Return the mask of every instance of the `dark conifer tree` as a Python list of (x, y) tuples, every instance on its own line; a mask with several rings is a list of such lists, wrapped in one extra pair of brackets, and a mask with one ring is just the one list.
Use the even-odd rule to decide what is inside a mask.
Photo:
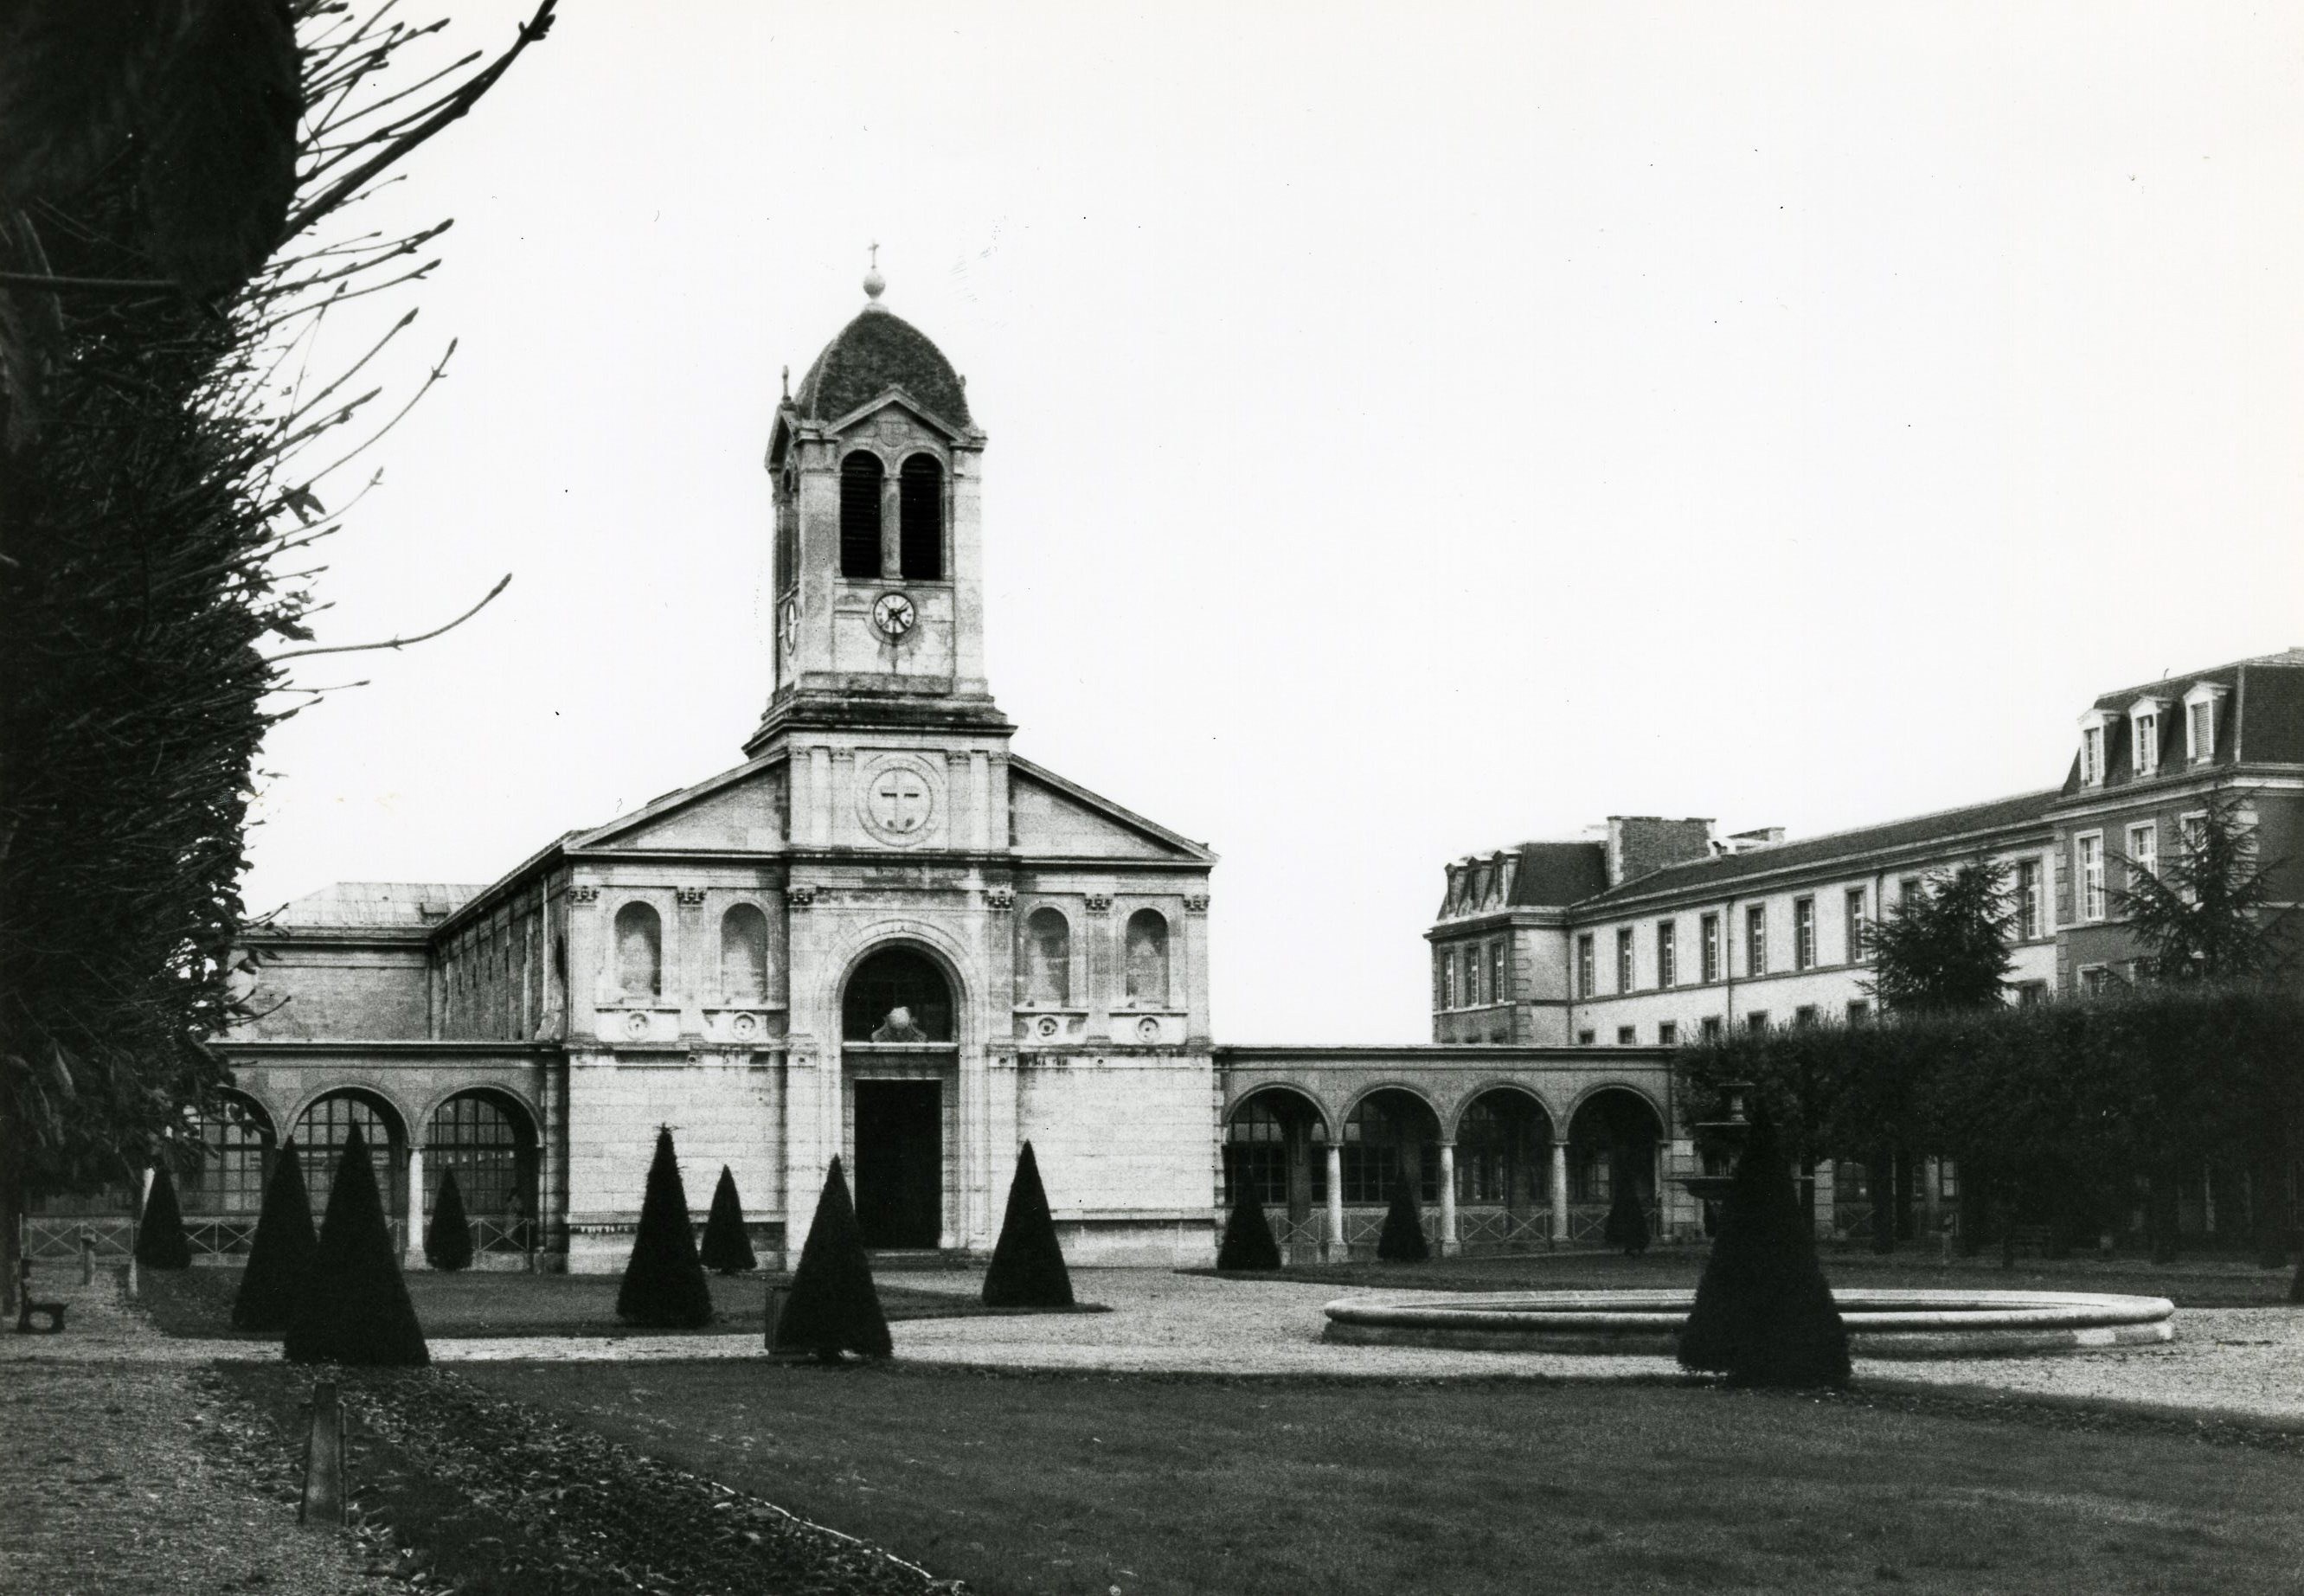
[(616, 1315), (627, 1323), (660, 1328), (699, 1328), (710, 1323), (714, 1312), (708, 1282), (699, 1257), (670, 1128), (664, 1126), (660, 1131), (647, 1180), (639, 1227), (617, 1298)]
[(1648, 1220), (1631, 1175), (1631, 1161), (1621, 1147), (1612, 1153), (1612, 1203), (1604, 1226), (1604, 1238), (1608, 1247), (1623, 1251), (1629, 1256), (1645, 1253), (1650, 1239)]
[(1403, 1170), (1395, 1174), (1393, 1196), (1379, 1237), (1377, 1256), (1381, 1262), (1419, 1262), (1428, 1261), (1429, 1250), (1423, 1230), (1419, 1203)]
[(1279, 1249), (1251, 1180), (1243, 1172), (1234, 1175), (1235, 1198), (1226, 1220), (1216, 1266), (1221, 1271), (1274, 1271), (1283, 1267)]
[(136, 1262), (147, 1268), (170, 1271), (189, 1268), (192, 1261), (189, 1241), (185, 1232), (173, 1178), (165, 1164), (157, 1165), (138, 1227), (135, 1252)]
[(472, 1263), (474, 1254), (470, 1228), (453, 1170), (445, 1170), (435, 1200), (434, 1214), (425, 1231), (424, 1246), (426, 1260), (435, 1269), (449, 1271), (464, 1270)]
[(1070, 1307), (1075, 1299), (1032, 1146), (1029, 1139), (1022, 1146), (1008, 1196), (1004, 1221), (982, 1290), (982, 1303), (994, 1307)]
[(422, 1365), (429, 1362), (428, 1350), (404, 1283), (362, 1134), (356, 1124), (349, 1130), (333, 1180), (314, 1257), (285, 1338), (284, 1354), (290, 1362), (376, 1366)]
[(233, 1322), (239, 1329), (284, 1332), (291, 1322), (318, 1249), (298, 1151), (292, 1140), (283, 1144), (275, 1153), (273, 1170), (266, 1186), (257, 1228), (233, 1311)]
[(1677, 1349), (1680, 1364), (1688, 1369), (1724, 1373), (1732, 1385), (1796, 1387), (1843, 1386), (1851, 1373), (1846, 1330), (1819, 1266), (1773, 1126), (1764, 1115), (1756, 1119), (1721, 1213), (1718, 1234)]
[(844, 1351), (873, 1357), (891, 1356), (893, 1345), (870, 1271), (840, 1159), (834, 1157), (779, 1317), (768, 1328), (768, 1346), (773, 1352), (811, 1352), (823, 1363), (837, 1363)]
[(725, 1274), (752, 1271), (758, 1262), (750, 1244), (738, 1192), (731, 1169), (724, 1164), (716, 1189), (701, 1244), (700, 1261), (706, 1269)]

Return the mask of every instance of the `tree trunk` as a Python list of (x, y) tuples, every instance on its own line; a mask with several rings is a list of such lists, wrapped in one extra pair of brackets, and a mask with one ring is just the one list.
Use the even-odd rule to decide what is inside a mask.
[(2178, 1178), (2174, 1170), (2164, 1164), (2155, 1165), (2147, 1177), (2147, 1226), (2151, 1261), (2156, 1264), (2173, 1262), (2178, 1256), (2180, 1219)]
[(19, 1276), (21, 1235), (25, 1202), (21, 1186), (13, 1181), (0, 1184), (0, 1316), (12, 1322), (19, 1314)]
[(1897, 1237), (1895, 1158), (1891, 1149), (1876, 1147), (1868, 1165), (1868, 1180), (1873, 1224), (1871, 1249), (1876, 1254), (1893, 1252)]

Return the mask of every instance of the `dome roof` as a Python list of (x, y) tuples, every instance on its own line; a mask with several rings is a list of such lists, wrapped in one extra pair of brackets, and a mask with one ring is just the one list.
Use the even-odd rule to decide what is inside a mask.
[(792, 401), (803, 418), (834, 421), (897, 387), (937, 418), (961, 428), (972, 426), (962, 383), (952, 365), (927, 336), (896, 316), (874, 305), (857, 316), (824, 349), (800, 381)]

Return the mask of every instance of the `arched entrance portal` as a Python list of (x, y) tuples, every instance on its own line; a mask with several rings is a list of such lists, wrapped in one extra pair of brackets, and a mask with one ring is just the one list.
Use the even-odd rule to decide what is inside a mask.
[(851, 1173), (859, 1229), (868, 1249), (934, 1249), (941, 1244), (944, 1225), (946, 1119), (957, 1084), (953, 993), (940, 966), (918, 949), (901, 945), (881, 949), (866, 958), (851, 975), (843, 1000), (843, 1052), (853, 1153)]

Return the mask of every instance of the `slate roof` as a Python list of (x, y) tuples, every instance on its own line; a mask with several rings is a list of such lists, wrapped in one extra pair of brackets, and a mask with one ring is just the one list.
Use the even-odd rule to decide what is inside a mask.
[(338, 929), (428, 929), (483, 890), (482, 886), (459, 883), (339, 882), (284, 904), (263, 923), (266, 928), (286, 931)]
[(1624, 883), (1586, 901), (1596, 903), (1709, 889), (1756, 875), (1852, 857), (1873, 856), (1942, 842), (1964, 835), (2045, 823), (2046, 814), (2060, 796), (2060, 790), (2049, 789), (1934, 814), (1781, 843), (1665, 867)]
[(794, 395), (794, 403), (802, 418), (822, 421), (838, 420), (893, 388), (900, 388), (940, 419), (960, 427), (972, 426), (962, 382), (950, 362), (926, 335), (894, 314), (876, 308), (860, 313), (828, 343), (805, 374)]
[[(2106, 726), (2104, 779), (2087, 791), (2116, 790), (2136, 782), (2184, 774), (2188, 768), (2182, 699), (2193, 687), (2204, 681), (2232, 689), (2216, 707), (2215, 746), (2208, 768), (2239, 762), (2304, 763), (2304, 649), (2293, 649), (2170, 677), (2099, 696), (2091, 706), (2112, 716)], [(2129, 707), (2146, 696), (2166, 701), (2157, 729), (2161, 746), (2156, 772), (2140, 778), (2135, 774)], [(2082, 792), (2076, 751), (2061, 790), (2068, 798)]]

